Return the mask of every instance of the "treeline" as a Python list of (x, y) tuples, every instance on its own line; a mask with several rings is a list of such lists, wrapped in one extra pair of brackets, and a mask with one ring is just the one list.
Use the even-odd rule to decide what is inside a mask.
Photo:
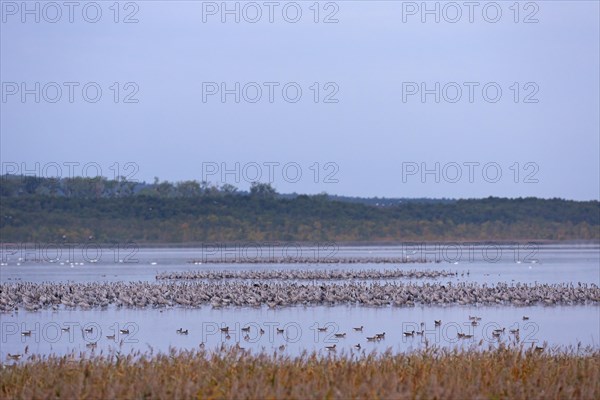
[[(0, 196), (13, 197), (18, 197), (38, 195), (62, 197), (91, 198), (110, 198), (140, 196), (175, 198), (180, 197), (190, 197), (261, 194), (269, 194), (282, 199), (294, 199), (300, 195), (296, 193), (279, 194), (268, 184), (255, 183), (251, 185), (250, 191), (243, 191), (232, 185), (227, 183), (220, 185), (205, 181), (187, 180), (173, 183), (155, 178), (153, 183), (127, 181), (123, 178), (116, 180), (110, 180), (104, 177), (90, 178), (79, 177), (54, 179), (32, 176), (10, 175), (1, 176)], [(403, 203), (450, 203), (456, 201), (451, 199), (409, 198), (367, 198), (321, 194), (331, 200), (364, 204), (381, 207), (397, 205)]]
[(168, 198), (179, 197), (193, 197), (231, 194), (235, 194), (239, 191), (235, 186), (228, 184), (220, 186), (204, 181), (200, 182), (193, 180), (184, 181), (173, 183), (155, 178), (154, 183), (150, 184), (143, 182), (128, 181), (123, 178), (116, 180), (110, 180), (104, 177), (89, 178), (85, 177), (59, 178), (46, 178), (34, 176), (10, 175), (2, 175), (0, 179), (0, 196), (11, 197), (36, 196), (34, 195), (59, 197), (80, 198), (113, 198), (139, 196), (164, 197)]
[(336, 201), (322, 195), (281, 198), (270, 185), (257, 183), (247, 192), (207, 185), (194, 195), (188, 194), (177, 184), (162, 185), (164, 191), (159, 188), (162, 183), (124, 190), (128, 182), (119, 180), (117, 189), (108, 181), (93, 195), (88, 190), (59, 187), (53, 192), (46, 192), (48, 182), (15, 189), (12, 180), (1, 179), (0, 242), (19, 242), (82, 241), (92, 238), (98, 242), (179, 243), (215, 241), (331, 241), (341, 242), (446, 240), (600, 240), (600, 205), (598, 201), (573, 201), (558, 199), (521, 198), (517, 199), (492, 198), (435, 202), (409, 202), (383, 207), (376, 207), (355, 202)]

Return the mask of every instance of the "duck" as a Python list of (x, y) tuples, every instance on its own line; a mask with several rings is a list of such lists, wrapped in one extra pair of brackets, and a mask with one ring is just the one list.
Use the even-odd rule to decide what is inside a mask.
[(384, 339), (385, 337), (385, 332), (377, 334), (374, 336), (378, 339)]
[(220, 332), (228, 333), (229, 331), (229, 327), (226, 326), (226, 327), (219, 329), (222, 331)]
[(86, 347), (91, 348), (96, 348), (97, 344), (97, 342), (89, 342), (91, 343), (87, 343), (86, 346)]
[(92, 333), (93, 331), (93, 327), (89, 327), (91, 328), (84, 328), (84, 332), (88, 333)]
[(434, 324), (437, 328), (437, 326), (441, 326), (442, 321), (440, 320), (434, 320)]
[(356, 331), (361, 332), (363, 331), (363, 327), (362, 325), (359, 327), (354, 327), (353, 330)]
[(361, 347), (360, 343), (359, 343), (354, 346), (354, 347), (359, 350), (361, 349)]
[(529, 316), (523, 316), (522, 319), (525, 320), (529, 320)]
[(285, 345), (281, 344), (283, 345), (280, 345), (278, 349), (281, 351), (284, 351), (285, 349)]
[(371, 337), (367, 337), (367, 341), (377, 341), (379, 338), (377, 336), (373, 336)]
[(342, 338), (346, 336), (346, 333), (337, 333), (333, 335), (337, 338)]
[(512, 334), (518, 334), (519, 332), (519, 328), (515, 329), (511, 329), (509, 332)]
[(21, 359), (22, 355), (23, 354), (12, 354), (8, 353), (7, 357), (10, 359), (14, 360), (18, 360)]
[(129, 329), (121, 329), (118, 331), (122, 334), (128, 334), (130, 333)]
[(205, 348), (205, 343), (203, 342), (202, 341), (199, 345), (200, 348)]
[(250, 331), (250, 327), (249, 326), (247, 327), (241, 328), (241, 331), (244, 332), (248, 332)]
[(276, 330), (278, 334), (282, 334), (284, 333), (284, 329), (276, 328)]
[(335, 344), (331, 346), (326, 346), (326, 349), (330, 351), (335, 351), (336, 349), (336, 344)]
[(415, 332), (414, 330), (410, 332), (404, 332), (403, 335), (407, 337), (412, 336), (414, 336)]
[(325, 332), (327, 331), (327, 327), (322, 327), (324, 328), (318, 328), (318, 331), (321, 332)]
[(110, 340), (115, 340), (116, 335), (112, 334), (114, 335), (107, 335), (106, 338)]
[(60, 329), (62, 330), (61, 331), (65, 332), (69, 332), (70, 331), (70, 327), (64, 327)]
[(21, 335), (24, 336), (31, 336), (32, 332), (31, 330), (27, 330), (29, 331), (25, 331), (21, 332)]

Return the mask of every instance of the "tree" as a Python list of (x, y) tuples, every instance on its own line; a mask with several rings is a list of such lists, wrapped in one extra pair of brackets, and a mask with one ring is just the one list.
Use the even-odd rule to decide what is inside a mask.
[(234, 194), (237, 192), (238, 188), (233, 185), (232, 185), (228, 183), (222, 185), (220, 189), (224, 194)]
[(270, 183), (252, 182), (250, 190), (250, 196), (252, 197), (270, 199), (275, 198), (276, 194), (277, 194), (276, 190), (272, 187)]
[(176, 195), (184, 197), (198, 197), (201, 193), (201, 188), (199, 183), (194, 180), (189, 181), (178, 182), (176, 185)]

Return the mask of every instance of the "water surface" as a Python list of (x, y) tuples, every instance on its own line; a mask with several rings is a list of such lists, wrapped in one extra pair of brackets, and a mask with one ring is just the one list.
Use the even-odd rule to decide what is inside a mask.
[[(326, 346), (336, 345), (337, 351), (350, 352), (358, 343), (364, 351), (392, 349), (396, 351), (409, 351), (423, 347), (426, 341), (444, 347), (469, 347), (481, 342), (494, 346), (500, 341), (515, 341), (515, 336), (508, 333), (510, 329), (520, 329), (519, 340), (527, 345), (575, 346), (579, 343), (599, 348), (600, 339), (600, 309), (599, 305), (516, 307), (512, 306), (478, 307), (457, 305), (442, 307), (381, 307), (338, 306), (292, 307), (277, 309), (261, 308), (212, 308), (126, 309), (111, 307), (105, 310), (44, 310), (36, 312), (23, 311), (0, 314), (2, 342), (0, 359), (5, 360), (8, 353), (15, 354), (40, 354), (103, 351), (111, 349), (167, 351), (171, 347), (192, 349), (203, 343), (207, 349), (237, 345), (255, 351), (283, 351), (289, 354), (298, 354), (305, 350), (327, 353)], [(480, 284), (511, 283), (584, 283), (600, 285), (600, 247), (596, 245), (568, 246), (540, 246), (533, 249), (522, 246), (475, 247), (470, 251), (452, 255), (449, 248), (428, 253), (423, 249), (393, 246), (338, 248), (335, 257), (412, 257), (431, 261), (424, 264), (320, 264), (316, 263), (268, 264), (243, 264), (235, 254), (229, 263), (190, 265), (189, 260), (206, 260), (207, 256), (198, 248), (157, 248), (141, 249), (132, 256), (105, 252), (96, 262), (72, 255), (51, 262), (47, 259), (31, 260), (21, 254), (3, 254), (0, 269), (0, 282), (66, 282), (155, 281), (156, 272), (208, 269), (216, 270), (299, 269), (445, 269), (459, 272), (457, 276), (432, 279), (397, 279), (403, 281), (475, 282)], [(425, 323), (423, 336), (405, 337), (403, 332), (421, 329), (421, 322)], [(386, 332), (385, 340), (369, 343), (365, 337)], [(474, 327), (470, 324), (469, 315), (482, 316), (481, 325)], [(455, 336), (459, 332), (473, 335), (472, 339), (460, 340)], [(491, 331), (506, 328), (500, 338), (492, 337)], [(229, 339), (219, 328), (230, 326)], [(188, 329), (188, 335), (177, 334), (177, 328)], [(443, 326), (435, 328), (432, 321), (440, 319)], [(22, 336), (21, 331), (32, 330), (32, 336)], [(97, 341), (97, 347), (93, 350), (85, 345)], [(304, 255), (316, 254), (314, 249), (304, 250)], [(334, 333), (346, 333), (345, 338), (335, 338)], [(92, 333), (83, 333), (83, 327), (93, 328)], [(130, 334), (120, 334), (119, 329), (130, 329)], [(251, 326), (248, 333), (240, 331), (244, 326)], [(363, 333), (351, 329), (363, 325)], [(317, 327), (326, 327), (328, 332), (319, 332)], [(277, 333), (277, 328), (284, 329), (284, 333)], [(221, 253), (210, 256), (223, 258)], [(70, 326), (69, 332), (60, 331)], [(114, 334), (116, 339), (105, 338)]]

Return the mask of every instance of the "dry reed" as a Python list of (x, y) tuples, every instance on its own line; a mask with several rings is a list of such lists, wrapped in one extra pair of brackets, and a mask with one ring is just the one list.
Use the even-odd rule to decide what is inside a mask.
[(543, 350), (504, 347), (499, 349), (460, 351), (431, 348), (406, 354), (347, 354), (331, 355), (305, 354), (296, 357), (265, 353), (253, 354), (234, 348), (213, 352), (172, 350), (169, 354), (135, 353), (124, 355), (108, 355), (83, 358), (68, 356), (31, 357), (12, 366), (5, 365), (0, 372), (0, 399), (54, 398), (125, 399), (141, 398), (258, 399), (358, 398), (365, 399), (400, 398), (503, 399), (600, 399), (600, 353), (597, 349)]

